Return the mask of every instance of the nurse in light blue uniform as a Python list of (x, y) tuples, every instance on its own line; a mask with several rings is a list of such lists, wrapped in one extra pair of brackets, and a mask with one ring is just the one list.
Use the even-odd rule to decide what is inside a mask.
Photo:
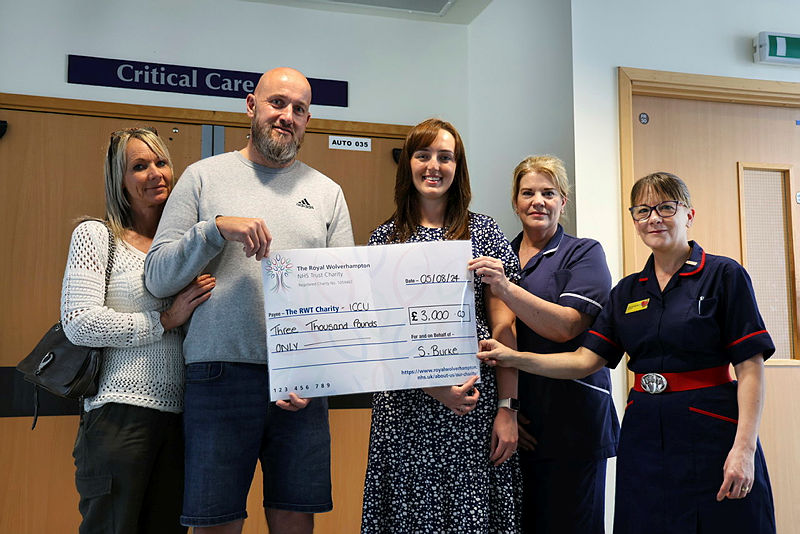
[[(519, 286), (515, 286), (506, 279), (500, 260), (484, 257), (472, 261), (470, 266), (517, 315), (517, 345), (520, 350), (547, 354), (573, 351), (580, 347), (588, 328), (607, 303), (611, 280), (602, 247), (596, 240), (568, 236), (559, 222), (568, 198), (569, 185), (563, 162), (552, 156), (530, 156), (518, 164), (513, 173), (512, 204), (524, 229), (510, 244), (523, 265)], [(558, 380), (523, 372), (519, 373), (520, 429), (520, 462), (523, 474), (523, 506), (522, 529), (523, 533), (596, 534), (604, 532), (606, 459), (616, 454), (619, 426), (611, 395), (610, 371), (605, 367), (580, 380)]]
[[(707, 254), (697, 243), (688, 240), (688, 231), (695, 217), (687, 187), (678, 177), (668, 173), (654, 173), (636, 182), (631, 194), (633, 224), (645, 244), (653, 251), (644, 269), (623, 279), (612, 291), (609, 302), (576, 352), (545, 356), (513, 351), (492, 340), (482, 343), (481, 359), (551, 377), (574, 378), (593, 372), (605, 365), (616, 366), (625, 352), (630, 355), (629, 368), (636, 373), (635, 385), (629, 396), (618, 451), (614, 533), (646, 532), (653, 534), (723, 532), (775, 533), (774, 507), (765, 459), (757, 436), (763, 401), (764, 382), (763, 361), (774, 353), (774, 346), (759, 313), (749, 276), (739, 264), (729, 258)], [(738, 382), (729, 375), (729, 364), (733, 364)]]

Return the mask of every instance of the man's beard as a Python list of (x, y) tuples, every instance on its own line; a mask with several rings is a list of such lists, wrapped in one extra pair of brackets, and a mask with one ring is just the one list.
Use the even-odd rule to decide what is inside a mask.
[(279, 165), (286, 165), (294, 160), (302, 143), (302, 137), (297, 138), (293, 135), (288, 141), (280, 140), (271, 135), (272, 131), (271, 125), (256, 126), (256, 119), (254, 119), (251, 129), (254, 145), (260, 154), (267, 160)]

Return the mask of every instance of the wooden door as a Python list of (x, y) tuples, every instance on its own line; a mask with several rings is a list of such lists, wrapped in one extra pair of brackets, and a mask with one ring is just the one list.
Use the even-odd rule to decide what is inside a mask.
[[(800, 115), (796, 108), (705, 101), (649, 96), (634, 96), (631, 120), (633, 135), (633, 167), (635, 179), (656, 171), (670, 171), (685, 180), (691, 192), (696, 215), (690, 234), (708, 252), (728, 256), (742, 262), (744, 223), (740, 206), (754, 199), (740, 198), (739, 167), (744, 161), (755, 165), (800, 169), (800, 127), (796, 122)], [(775, 354), (775, 361), (767, 362), (766, 400), (760, 434), (774, 491), (778, 531), (782, 533), (800, 532), (800, 509), (794, 504), (800, 487), (800, 458), (797, 454), (799, 408), (796, 383), (793, 388), (789, 384), (797, 378), (800, 365), (796, 354)], [(627, 235), (625, 253), (627, 274), (643, 266), (650, 252), (636, 236), (630, 217), (625, 214), (623, 226)], [(776, 204), (764, 206), (764, 210), (777, 210), (788, 205), (788, 221), (800, 222), (800, 203), (778, 198)], [(783, 227), (764, 228), (768, 238), (800, 235), (798, 229), (786, 233)], [(783, 251), (775, 247), (770, 258), (759, 259), (778, 265), (788, 265)], [(763, 311), (775, 296), (755, 292)], [(751, 275), (757, 283), (759, 272), (751, 270)], [(628, 198), (623, 196), (625, 207), (629, 204)], [(768, 286), (771, 280), (765, 279), (763, 285)], [(797, 189), (786, 191), (793, 196)]]
[[(33, 347), (41, 336), (59, 317), (59, 298), (71, 232), (76, 218), (83, 215), (101, 216), (105, 213), (103, 165), (110, 132), (121, 128), (146, 124), (157, 128), (167, 142), (178, 173), (200, 154), (200, 127), (195, 125), (0, 109), (0, 120), (8, 121), (8, 131), (0, 141), (0, 209), (7, 227), (0, 234), (0, 293), (4, 296), (0, 310), (0, 361), (5, 385), (14, 379), (14, 367)], [(30, 431), (30, 417), (0, 417), (0, 476), (5, 481), (0, 487), (0, 532), (34, 533), (39, 532), (76, 532), (80, 519), (78, 512), (71, 453), (77, 427), (77, 416), (41, 417), (35, 431)], [(20, 402), (32, 407), (32, 397), (9, 399), (13, 388), (5, 388), (3, 404), (7, 409)]]
[[(633, 98), (634, 174), (638, 178), (661, 169), (676, 174), (687, 182), (697, 214), (689, 235), (709, 251), (742, 261), (739, 199), (738, 162), (755, 162), (793, 165), (800, 170), (800, 127), (795, 122), (800, 116), (798, 110), (789, 108), (643, 96)], [(636, 238), (634, 264), (642, 267), (650, 251)], [(629, 217), (625, 221), (626, 232), (635, 232)], [(646, 124), (638, 119), (641, 114), (647, 114)], [(800, 204), (793, 203), (795, 212), (800, 214)]]

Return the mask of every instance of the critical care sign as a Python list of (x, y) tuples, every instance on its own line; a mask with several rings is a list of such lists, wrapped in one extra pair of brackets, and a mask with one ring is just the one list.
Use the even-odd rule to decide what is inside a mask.
[[(68, 58), (67, 79), (68, 83), (143, 90), (226, 97), (244, 99), (248, 93), (253, 93), (262, 73), (227, 70), (149, 62), (94, 57), (69, 54)], [(346, 81), (308, 78), (312, 88), (314, 105), (348, 106), (348, 85)]]
[(223, 91), (237, 93), (241, 91), (252, 92), (256, 84), (252, 79), (230, 78), (225, 76), (219, 72), (210, 72), (204, 75), (200, 81), (198, 77), (198, 69), (193, 68), (190, 73), (168, 71), (166, 66), (154, 66), (146, 65), (139, 70), (129, 63), (123, 63), (116, 70), (116, 78), (124, 82), (142, 83), (146, 85), (179, 87), (186, 88), (197, 88), (199, 83), (203, 84), (205, 88), (211, 91)]

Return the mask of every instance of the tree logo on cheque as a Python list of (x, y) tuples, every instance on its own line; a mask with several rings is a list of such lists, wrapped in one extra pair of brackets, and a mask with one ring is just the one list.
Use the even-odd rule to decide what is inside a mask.
[(266, 270), (270, 278), (275, 280), (275, 284), (270, 290), (274, 292), (281, 291), (286, 292), (290, 287), (287, 282), (288, 277), (293, 271), (293, 266), (290, 260), (279, 255), (277, 255), (273, 258), (269, 258), (267, 262)]

